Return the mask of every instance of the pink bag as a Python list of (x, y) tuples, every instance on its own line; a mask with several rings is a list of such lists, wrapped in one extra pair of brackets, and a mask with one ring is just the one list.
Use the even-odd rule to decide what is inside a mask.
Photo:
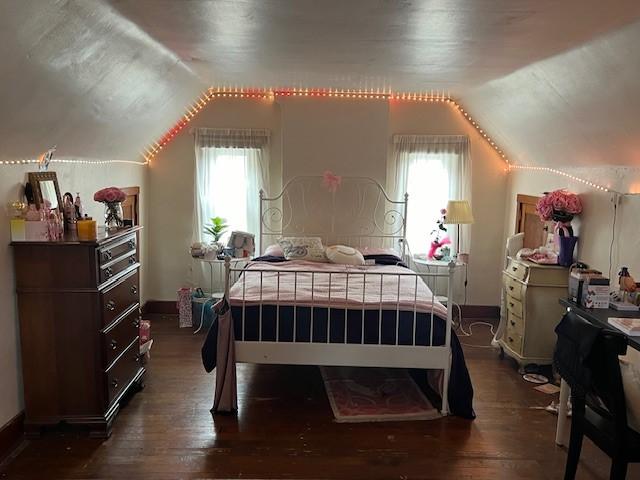
[(177, 307), (179, 314), (179, 328), (192, 327), (193, 324), (192, 319), (192, 295), (191, 288), (183, 287), (178, 290), (177, 293), (178, 297), (177, 302)]

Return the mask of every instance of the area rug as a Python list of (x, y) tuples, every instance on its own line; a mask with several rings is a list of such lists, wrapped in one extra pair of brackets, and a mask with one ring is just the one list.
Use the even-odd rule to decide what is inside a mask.
[(336, 422), (342, 423), (423, 420), (429, 420), (441, 417), (440, 413), (432, 405), (405, 369), (376, 368), (336, 367), (320, 367), (326, 391)]

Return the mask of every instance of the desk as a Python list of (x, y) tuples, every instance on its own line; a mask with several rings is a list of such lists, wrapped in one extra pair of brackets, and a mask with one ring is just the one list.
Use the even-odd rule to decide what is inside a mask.
[[(608, 318), (613, 317), (636, 318), (640, 318), (640, 312), (636, 312), (620, 311), (612, 309), (588, 309), (581, 306), (576, 303), (566, 299), (560, 299), (560, 304), (573, 311), (586, 320), (597, 326), (621, 333), (620, 331), (608, 323)], [(563, 378), (561, 385), (556, 433), (556, 444), (566, 446), (565, 438), (567, 437), (567, 419), (568, 401), (570, 393), (570, 388)], [(640, 351), (640, 337), (635, 337), (627, 336), (628, 342), (628, 348), (632, 348)]]

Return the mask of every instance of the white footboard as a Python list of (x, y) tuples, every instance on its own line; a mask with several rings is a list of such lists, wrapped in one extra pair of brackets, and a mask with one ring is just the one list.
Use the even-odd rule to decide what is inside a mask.
[[(228, 257), (225, 262), (225, 296), (236, 310), (233, 320), (241, 332), (235, 342), (236, 361), (250, 363), (438, 369), (443, 370), (442, 413), (448, 414), (448, 390), (451, 356), (452, 302), (447, 302), (445, 311), (432, 294), (425, 303), (425, 285), (433, 284), (439, 278), (446, 277), (448, 287), (447, 297), (452, 299), (454, 264), (450, 263), (448, 272), (417, 273), (410, 270), (400, 273), (372, 273), (365, 271), (317, 271), (311, 270), (283, 271), (253, 267), (247, 270), (233, 267)], [(285, 307), (293, 311), (292, 338), (280, 339), (280, 316)], [(275, 308), (275, 338), (265, 338), (263, 330), (263, 308)], [(301, 308), (311, 309), (307, 314), (310, 322), (308, 338), (301, 339), (297, 333), (298, 313)], [(395, 316), (395, 341), (389, 342), (389, 334), (383, 343), (383, 317)], [(377, 317), (377, 342), (372, 343), (371, 335), (365, 339), (365, 320)], [(344, 311), (344, 333), (332, 330), (332, 312)], [(318, 303), (299, 296), (299, 291), (310, 289), (312, 298), (315, 290), (329, 296)], [(434, 325), (446, 319), (444, 342), (434, 341)], [(417, 344), (419, 321), (429, 322), (426, 339)], [(318, 325), (324, 328), (324, 320), (314, 326), (315, 314), (322, 307), (321, 319), (326, 318), (326, 333), (315, 335)], [(257, 316), (257, 338), (247, 339), (247, 320), (256, 323)], [(412, 317), (410, 342), (406, 331), (401, 335), (401, 315), (406, 326), (407, 316)], [(359, 341), (349, 338), (348, 326), (361, 321), (355, 332), (361, 331)], [(342, 298), (332, 298), (332, 290), (338, 281), (346, 293)], [(372, 305), (373, 287), (380, 300)], [(251, 296), (247, 292), (247, 281), (252, 285)], [(234, 282), (233, 296), (229, 293)], [(256, 300), (256, 287), (259, 292)], [(286, 283), (286, 289), (280, 287)]]

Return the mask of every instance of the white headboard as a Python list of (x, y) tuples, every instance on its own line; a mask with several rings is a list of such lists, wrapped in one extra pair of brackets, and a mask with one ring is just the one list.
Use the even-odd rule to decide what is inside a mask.
[(268, 198), (262, 190), (260, 194), (260, 254), (270, 244), (276, 243), (281, 236), (319, 236), (326, 245), (337, 244), (344, 244), (356, 247), (393, 247), (405, 254), (406, 226), (408, 195), (406, 193), (403, 200), (392, 200), (378, 181), (367, 177), (343, 177), (340, 185), (334, 193), (323, 185), (323, 176), (297, 176), (288, 181), (278, 195)]

